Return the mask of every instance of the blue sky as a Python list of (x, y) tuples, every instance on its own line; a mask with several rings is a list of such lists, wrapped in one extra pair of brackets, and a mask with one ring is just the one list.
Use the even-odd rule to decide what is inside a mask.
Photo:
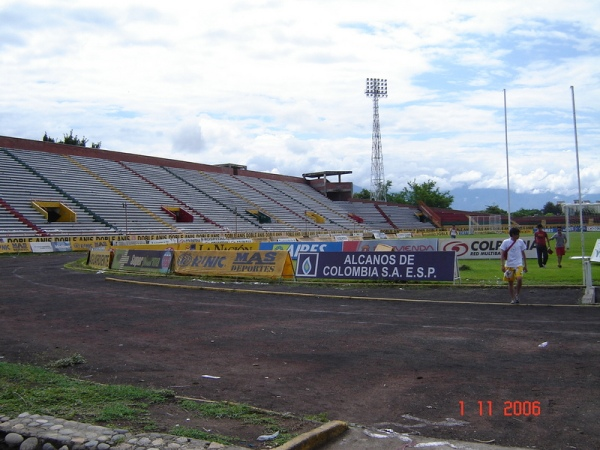
[[(507, 183), (503, 93), (506, 89), (510, 187), (520, 202), (524, 193), (552, 201), (577, 199), (578, 191), (571, 86), (575, 93), (582, 193), (584, 199), (600, 199), (600, 4), (595, 0), (554, 1), (434, 0), (415, 2), (371, 0), (222, 0), (218, 2), (79, 0), (0, 1), (0, 69), (0, 134), (40, 140), (45, 132), (58, 139), (71, 130), (93, 142), (102, 141), (102, 148), (211, 164), (236, 163), (253, 170), (294, 175), (322, 170), (352, 170), (346, 180), (363, 187), (370, 187), (371, 163), (372, 100), (363, 94), (367, 77), (388, 79), (388, 97), (379, 101), (385, 179), (392, 181), (392, 191), (400, 191), (410, 181), (434, 180), (442, 191), (460, 191), (462, 202), (453, 206), (463, 208), (465, 188), (505, 190)], [(475, 194), (468, 202), (476, 209), (483, 208)], [(500, 196), (495, 203), (506, 209), (508, 196)], [(532, 206), (512, 202), (511, 210)]]

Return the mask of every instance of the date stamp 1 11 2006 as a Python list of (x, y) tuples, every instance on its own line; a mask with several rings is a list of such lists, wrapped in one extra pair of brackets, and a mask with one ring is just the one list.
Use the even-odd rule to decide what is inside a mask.
[(527, 400), (523, 401), (517, 400), (500, 402), (499, 405), (490, 400), (479, 400), (475, 402), (466, 402), (462, 400), (458, 401), (460, 415), (463, 416), (471, 414), (477, 414), (480, 416), (486, 416), (491, 417), (499, 412), (505, 417), (536, 417), (541, 415), (542, 411), (540, 401), (531, 401)]

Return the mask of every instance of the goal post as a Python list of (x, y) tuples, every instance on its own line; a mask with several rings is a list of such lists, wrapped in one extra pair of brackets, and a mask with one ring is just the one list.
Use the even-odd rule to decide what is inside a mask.
[(501, 215), (478, 215), (476, 216), (469, 216), (469, 234), (501, 233), (502, 233), (502, 224)]

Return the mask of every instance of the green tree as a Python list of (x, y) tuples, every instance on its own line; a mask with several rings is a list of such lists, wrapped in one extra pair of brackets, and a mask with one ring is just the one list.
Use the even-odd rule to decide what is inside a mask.
[(368, 200), (371, 198), (371, 194), (369, 190), (365, 189), (360, 190), (362, 191), (353, 194), (353, 198), (360, 199)]
[[(366, 189), (362, 189), (360, 192), (356, 193), (353, 194), (353, 198), (369, 200), (372, 199), (372, 192)], [(393, 200), (390, 200), (390, 195), (394, 195), (395, 194), (390, 194), (390, 189), (392, 184), (391, 180), (387, 180), (385, 185), (384, 188), (385, 195), (388, 202), (393, 202)]]
[(482, 211), (482, 212), (493, 215), (507, 215), (508, 213), (497, 205), (493, 204), (491, 205), (486, 206), (486, 209)]
[(526, 217), (537, 216), (541, 216), (542, 214), (541, 210), (537, 209), (529, 209), (521, 208), (512, 214), (513, 217)]
[(561, 206), (559, 204), (555, 204), (551, 202), (547, 202), (542, 209), (542, 213), (545, 215), (561, 215), (563, 214)]
[[(71, 129), (69, 134), (65, 133), (62, 140), (58, 141), (58, 143), (69, 145), (73, 145), (77, 146), (86, 147), (88, 140), (85, 136), (80, 139), (77, 135), (73, 135), (73, 130)], [(42, 140), (45, 142), (56, 142), (55, 139), (48, 136), (47, 132), (45, 132)], [(101, 141), (97, 143), (91, 142), (91, 149), (100, 149)]]
[(73, 130), (71, 129), (69, 134), (65, 133), (62, 141), (58, 142), (61, 143), (69, 145), (74, 145), (78, 146), (85, 147), (88, 141), (88, 139), (84, 137), (80, 140), (77, 135), (73, 136)]
[(441, 192), (432, 179), (422, 183), (417, 183), (415, 179), (411, 182), (408, 182), (408, 187), (405, 187), (400, 193), (390, 195), (390, 197), (394, 199), (394, 202), (418, 206), (420, 201), (424, 202), (428, 207), (449, 208), (454, 200), (454, 198), (449, 191)]

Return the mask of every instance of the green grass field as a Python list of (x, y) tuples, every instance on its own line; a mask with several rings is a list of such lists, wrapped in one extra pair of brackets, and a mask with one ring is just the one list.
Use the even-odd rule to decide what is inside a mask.
[[(527, 285), (556, 286), (583, 286), (583, 265), (581, 259), (581, 234), (571, 232), (569, 236), (569, 248), (562, 261), (562, 268), (557, 267), (556, 253), (550, 256), (546, 268), (539, 268), (536, 259), (528, 259), (528, 272), (524, 277), (524, 281)], [(458, 260), (462, 284), (499, 285), (503, 284), (499, 258), (488, 260)], [(585, 232), (584, 237), (585, 255), (590, 256), (597, 240), (600, 239), (600, 232)], [(591, 263), (593, 285), (597, 285), (600, 280), (600, 263)], [(496, 239), (499, 235), (487, 235)], [(550, 241), (553, 249), (554, 249), (554, 241)], [(571, 259), (571, 257), (579, 257), (579, 259)], [(529, 237), (525, 235), (521, 237)]]

